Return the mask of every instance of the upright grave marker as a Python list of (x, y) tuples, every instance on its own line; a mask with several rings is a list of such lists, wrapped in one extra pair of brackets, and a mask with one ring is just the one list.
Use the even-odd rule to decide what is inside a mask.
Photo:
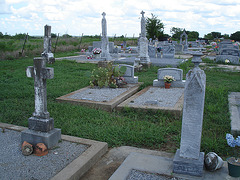
[(150, 62), (150, 61), (148, 53), (148, 39), (146, 37), (146, 21), (144, 16), (145, 12), (142, 11), (141, 14), (142, 14), (141, 21), (141, 35), (139, 39), (139, 53), (140, 63), (143, 64), (149, 64)]
[(201, 60), (200, 55), (201, 57), (202, 53), (194, 53), (192, 61), (195, 64), (194, 68), (187, 73), (186, 79), (186, 83), (184, 93), (184, 100), (182, 121), (181, 142), (180, 146), (180, 150), (178, 149), (175, 155), (173, 162), (173, 172), (176, 173), (192, 175), (197, 176), (202, 176), (204, 159), (204, 152), (200, 152), (201, 141), (202, 127), (203, 120), (204, 102), (205, 96), (206, 76), (203, 70), (198, 67)]
[(101, 46), (102, 50), (101, 54), (101, 58), (105, 60), (111, 60), (110, 54), (109, 51), (109, 44), (107, 34), (107, 26), (106, 17), (105, 19), (106, 14), (104, 11), (102, 14), (103, 18), (102, 19), (102, 31)]
[(61, 130), (54, 128), (54, 121), (52, 117), (51, 119), (49, 113), (47, 110), (47, 97), (46, 80), (54, 78), (54, 69), (46, 67), (46, 62), (52, 63), (54, 62), (54, 58), (51, 52), (51, 27), (46, 25), (45, 27), (44, 46), (44, 52), (42, 53), (42, 57), (34, 58), (34, 66), (29, 66), (26, 71), (28, 77), (34, 78), (35, 103), (35, 111), (33, 112), (33, 116), (28, 119), (28, 126), (29, 128), (21, 133), (21, 140), (22, 142), (26, 141), (34, 146), (38, 143), (44, 143), (47, 147), (49, 149), (56, 145), (61, 138)]

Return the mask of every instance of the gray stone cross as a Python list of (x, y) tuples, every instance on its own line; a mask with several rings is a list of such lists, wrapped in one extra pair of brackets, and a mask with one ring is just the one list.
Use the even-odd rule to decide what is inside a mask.
[(102, 14), (103, 18), (105, 18), (106, 14), (104, 11)]
[(47, 110), (47, 98), (46, 83), (46, 79), (52, 79), (54, 76), (54, 69), (52, 68), (46, 67), (46, 59), (45, 59), (41, 57), (39, 58), (34, 58), (34, 66), (29, 66), (27, 69), (26, 74), (27, 72), (27, 77), (31, 77), (34, 78), (34, 82), (35, 100), (35, 110), (33, 114), (34, 117), (38, 117), (40, 118), (47, 119), (49, 118), (49, 114)]
[(145, 12), (142, 10), (140, 14), (142, 14), (142, 17), (144, 17)]

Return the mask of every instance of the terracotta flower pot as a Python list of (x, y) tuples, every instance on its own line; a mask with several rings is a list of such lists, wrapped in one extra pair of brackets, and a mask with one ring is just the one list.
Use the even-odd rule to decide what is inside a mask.
[(171, 83), (165, 82), (165, 89), (169, 89), (171, 85)]
[(240, 177), (240, 159), (239, 157), (237, 162), (236, 162), (234, 157), (229, 157), (228, 159), (227, 157), (228, 167), (229, 175), (233, 177)]

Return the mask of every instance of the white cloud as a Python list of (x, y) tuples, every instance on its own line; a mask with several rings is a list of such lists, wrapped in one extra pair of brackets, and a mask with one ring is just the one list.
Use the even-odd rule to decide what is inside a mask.
[(101, 32), (101, 15), (103, 11), (107, 14), (106, 16), (108, 28), (108, 34), (111, 36), (115, 34), (132, 36), (134, 33), (136, 37), (140, 31), (140, 23), (141, 11), (144, 9), (146, 17), (151, 17), (151, 13), (158, 16), (165, 25), (165, 33), (170, 34), (170, 27), (176, 27), (185, 28), (191, 31), (198, 31), (201, 36), (209, 32), (222, 30), (225, 33), (233, 33), (239, 29), (240, 10), (240, 1), (238, 0), (181, 0), (182, 1), (176, 0), (153, 0), (149, 1), (141, 0), (133, 0), (129, 1), (121, 0), (102, 0), (101, 2), (96, 0), (41, 0), (0, 0), (0, 18), (3, 30), (12, 34), (27, 31), (31, 34), (36, 35), (42, 35), (44, 25), (48, 24), (52, 26), (52, 31), (63, 34), (67, 32), (73, 35), (78, 35), (82, 33), (91, 35), (100, 34)]

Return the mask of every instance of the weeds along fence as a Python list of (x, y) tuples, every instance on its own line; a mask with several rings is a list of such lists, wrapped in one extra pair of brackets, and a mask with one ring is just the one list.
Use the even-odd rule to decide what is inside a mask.
[[(17, 59), (21, 57), (33, 57), (40, 56), (43, 51), (43, 38), (39, 38), (33, 37), (30, 36), (27, 40), (22, 54), (22, 50), (24, 42), (24, 39), (20, 40), (14, 39), (5, 39), (7, 38), (0, 39), (0, 60), (10, 60)], [(93, 41), (100, 41), (100, 38), (97, 38), (93, 36), (86, 36), (88, 37), (83, 36), (82, 40), (78, 37), (59, 37), (58, 42), (56, 38), (52, 38), (52, 53), (53, 51), (57, 41), (57, 43), (55, 53), (62, 52), (78, 52), (82, 49), (88, 49), (89, 46), (91, 46)], [(121, 44), (124, 40), (124, 39), (118, 38), (114, 39), (109, 37), (110, 41), (114, 41), (115, 45), (121, 45)], [(127, 41), (127, 45), (131, 46), (137, 44), (137, 39), (125, 39), (125, 41)]]

